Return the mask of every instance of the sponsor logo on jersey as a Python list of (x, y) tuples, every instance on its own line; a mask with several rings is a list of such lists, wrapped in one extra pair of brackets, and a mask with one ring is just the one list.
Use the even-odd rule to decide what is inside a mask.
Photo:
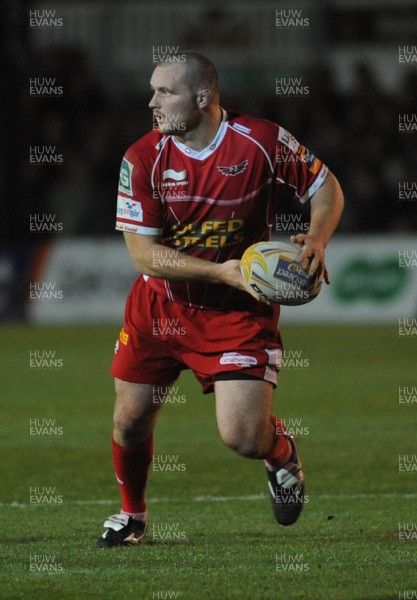
[(138, 223), (142, 223), (143, 219), (143, 212), (141, 203), (122, 196), (118, 195), (117, 211), (116, 212), (118, 218), (125, 219)]
[(279, 141), (290, 149), (292, 152), (297, 153), (299, 149), (300, 145), (300, 143), (287, 131), (283, 128), (279, 126), (278, 139)]
[(192, 247), (203, 248), (209, 250), (217, 249), (238, 244), (244, 241), (244, 234), (245, 220), (242, 218), (236, 218), (227, 220), (217, 219), (207, 220), (200, 222), (194, 222), (186, 224), (172, 224), (171, 229), (170, 243), (177, 249), (186, 249)]
[(257, 360), (254, 356), (242, 355), (236, 352), (225, 352), (220, 359), (220, 364), (225, 365), (230, 364), (234, 364), (241, 367), (248, 367), (252, 365), (257, 365)]
[(131, 196), (133, 195), (132, 186), (132, 174), (134, 165), (124, 158), (122, 161), (120, 172), (119, 186), (119, 190)]
[(168, 169), (163, 172), (162, 177), (161, 187), (164, 189), (171, 188), (175, 188), (179, 186), (184, 186), (188, 185), (188, 178), (187, 180), (188, 175), (186, 170), (181, 171), (177, 171), (174, 169)]
[(228, 176), (235, 176), (242, 173), (246, 170), (249, 163), (249, 159), (245, 159), (245, 160), (238, 164), (230, 166), (217, 166), (218, 171), (223, 175)]
[(187, 175), (187, 171), (185, 170), (179, 172), (173, 169), (168, 169), (163, 172), (162, 180), (171, 179), (172, 179), (177, 182), (186, 179)]

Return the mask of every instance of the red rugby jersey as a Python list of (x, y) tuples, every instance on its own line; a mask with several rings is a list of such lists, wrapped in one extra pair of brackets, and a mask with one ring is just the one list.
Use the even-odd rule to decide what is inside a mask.
[[(224, 262), (229, 259), (240, 259), (245, 249), (256, 242), (270, 239), (271, 226), (275, 216), (275, 194), (277, 188), (284, 187), (304, 202), (321, 186), (328, 172), (327, 167), (284, 129), (273, 122), (242, 115), (227, 115), (223, 110), (223, 120), (215, 137), (209, 147), (198, 152), (182, 144), (173, 136), (162, 135), (155, 129), (132, 145), (125, 154), (121, 165), (117, 211), (116, 230), (145, 235), (160, 235), (162, 244), (194, 256), (214, 262)], [(252, 302), (250, 296), (229, 286), (196, 281), (173, 281), (147, 276), (147, 282), (157, 291), (166, 295), (172, 300), (198, 307), (235, 308)], [(155, 260), (167, 261), (162, 252)]]

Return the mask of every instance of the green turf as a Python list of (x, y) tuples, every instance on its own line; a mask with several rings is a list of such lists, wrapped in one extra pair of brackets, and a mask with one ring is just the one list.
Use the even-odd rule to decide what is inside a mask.
[[(152, 472), (149, 487), (150, 530), (142, 547), (99, 550), (94, 547), (104, 519), (119, 508), (118, 492), (114, 481), (109, 449), (113, 391), (108, 369), (118, 328), (48, 328), (4, 327), (1, 331), (1, 541), (0, 599), (144, 599), (169, 598), (192, 599), (247, 599), (370, 600), (417, 597), (417, 539), (398, 540), (398, 523), (416, 524), (417, 471), (398, 473), (398, 456), (417, 454), (416, 436), (417, 404), (399, 405), (398, 387), (415, 385), (415, 339), (398, 337), (398, 327), (287, 327), (283, 329), (288, 353), (301, 351), (304, 362), (299, 369), (289, 365), (281, 374), (274, 412), (301, 429), (298, 439), (306, 473), (308, 501), (298, 524), (285, 529), (274, 523), (266, 494), (266, 481), (261, 463), (240, 458), (224, 447), (217, 436), (212, 395), (203, 397), (193, 377), (185, 372), (177, 385), (186, 403), (166, 405), (156, 430), (156, 454), (175, 454), (185, 470), (178, 472)], [(63, 360), (63, 368), (29, 368), (29, 352), (43, 350), (55, 351), (55, 357)], [(62, 436), (29, 436), (29, 419), (53, 419)], [(30, 504), (30, 488), (52, 487), (47, 504)]]

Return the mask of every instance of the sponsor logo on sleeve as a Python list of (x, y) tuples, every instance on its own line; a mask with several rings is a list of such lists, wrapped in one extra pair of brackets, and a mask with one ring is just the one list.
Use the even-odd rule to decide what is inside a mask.
[(143, 221), (143, 212), (141, 203), (119, 195), (118, 197), (117, 210), (117, 217), (119, 218), (128, 220), (129, 222), (142, 223)]
[(124, 327), (123, 326), (120, 332), (119, 337), (119, 338), (122, 344), (127, 345), (128, 343), (129, 335), (124, 329)]
[(119, 187), (119, 191), (127, 194), (131, 196), (133, 195), (132, 186), (132, 174), (134, 165), (124, 158), (122, 161), (120, 172)]
[(309, 151), (305, 146), (301, 146), (300, 151), (300, 155), (302, 160), (313, 174), (317, 174), (322, 163), (316, 158), (314, 154)]
[(299, 150), (300, 144), (290, 133), (283, 128), (279, 126), (278, 139), (283, 145), (284, 145), (288, 147), (291, 151), (295, 153)]

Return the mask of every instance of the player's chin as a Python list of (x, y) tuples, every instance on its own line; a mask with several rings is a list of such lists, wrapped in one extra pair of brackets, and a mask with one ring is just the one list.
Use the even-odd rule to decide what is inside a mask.
[(164, 124), (160, 124), (158, 127), (158, 130), (161, 134), (169, 136), (178, 135), (178, 131), (173, 128), (168, 124), (169, 125)]
[(157, 124), (156, 130), (161, 134), (167, 134), (166, 127), (164, 124), (158, 123)]

